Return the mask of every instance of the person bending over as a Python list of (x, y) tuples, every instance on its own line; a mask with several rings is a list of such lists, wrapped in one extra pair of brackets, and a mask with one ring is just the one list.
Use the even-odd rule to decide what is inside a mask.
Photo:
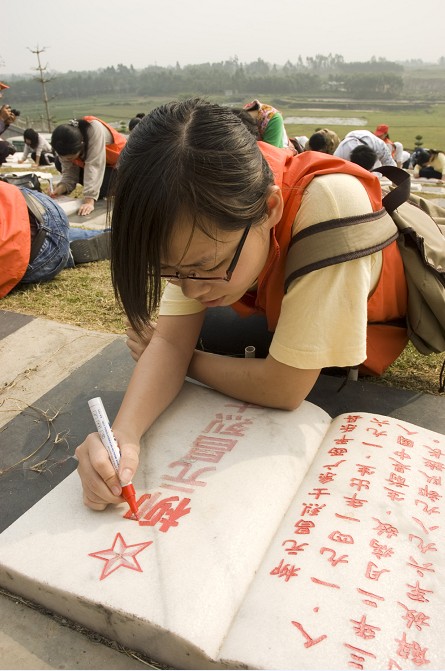
[[(300, 154), (256, 140), (244, 124), (230, 109), (198, 99), (165, 104), (148, 114), (132, 132), (120, 159), (116, 176), (112, 222), (111, 266), (114, 289), (129, 319), (128, 346), (137, 363), (113, 427), (122, 455), (118, 478), (126, 485), (137, 469), (141, 437), (178, 394), (186, 375), (224, 394), (249, 403), (286, 410), (296, 409), (312, 389), (322, 368), (363, 365), (363, 372), (379, 373), (399, 355), (407, 343), (406, 327), (380, 324), (405, 317), (407, 292), (403, 266), (396, 242), (371, 255), (319, 269), (291, 281), (285, 293), (285, 263), (291, 238), (312, 226), (338, 218), (375, 219), (382, 216), (382, 195), (378, 177), (350, 162), (312, 151)], [(96, 511), (120, 500), (121, 486), (97, 434), (90, 434), (76, 450), (85, 504)], [(258, 358), (243, 358), (245, 345), (255, 345)], [(301, 248), (298, 240), (292, 247), (296, 255)], [(149, 323), (160, 308), (157, 324)]]

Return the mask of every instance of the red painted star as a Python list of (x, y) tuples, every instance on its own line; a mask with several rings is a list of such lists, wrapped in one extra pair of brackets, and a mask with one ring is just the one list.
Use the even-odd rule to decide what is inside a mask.
[(135, 556), (154, 542), (152, 541), (130, 545), (126, 544), (121, 534), (117, 533), (111, 548), (89, 554), (89, 556), (95, 557), (106, 562), (101, 573), (100, 580), (102, 580), (113, 572), (122, 567), (141, 572), (143, 571)]

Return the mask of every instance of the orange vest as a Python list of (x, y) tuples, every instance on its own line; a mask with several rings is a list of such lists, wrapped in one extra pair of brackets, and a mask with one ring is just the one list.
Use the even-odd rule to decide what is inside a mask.
[(30, 223), (27, 206), (23, 195), (16, 186), (0, 181), (0, 298), (6, 296), (23, 277), (29, 265), (31, 245), (31, 234)]
[[(104, 121), (93, 116), (86, 116), (82, 118), (89, 122), (96, 120), (103, 124), (110, 132), (113, 138), (113, 144), (107, 144), (105, 148), (106, 152), (106, 166), (115, 167), (120, 154), (126, 143), (126, 138), (114, 129), (114, 128)], [(78, 158), (71, 162), (82, 168), (84, 167), (85, 161), (79, 158)]]
[[(366, 189), (373, 211), (382, 210), (382, 197), (380, 184), (377, 176), (348, 161), (319, 152), (305, 152), (296, 156), (291, 150), (277, 148), (262, 142), (258, 144), (274, 175), (275, 184), (281, 188), (284, 201), (284, 207), (282, 219), (271, 232), (271, 243), (268, 257), (258, 279), (256, 293), (249, 292), (232, 306), (241, 316), (261, 312), (266, 315), (269, 331), (275, 331), (284, 295), (285, 267), (287, 250), (292, 236), (292, 227), (306, 187), (314, 177), (335, 172), (345, 173), (355, 176)], [(407, 290), (403, 265), (396, 241), (383, 250), (383, 263), (381, 275), (376, 288), (368, 302), (367, 358), (362, 367), (362, 372), (381, 374), (385, 368), (397, 358), (406, 345), (408, 340), (405, 328), (381, 323), (404, 318), (406, 314)]]

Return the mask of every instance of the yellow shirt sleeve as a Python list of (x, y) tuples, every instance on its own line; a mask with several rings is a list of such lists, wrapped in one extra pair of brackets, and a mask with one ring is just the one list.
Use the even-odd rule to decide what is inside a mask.
[[(381, 269), (381, 251), (373, 255), (335, 265), (315, 271), (294, 281), (284, 298), (280, 316), (269, 352), (277, 361), (296, 368), (311, 369), (357, 365), (366, 359), (367, 298), (378, 281)], [(372, 208), (365, 189), (355, 177), (338, 173), (313, 178), (305, 192), (293, 228), (294, 234), (310, 225), (336, 218), (342, 218), (371, 212)]]
[(206, 309), (203, 305), (194, 299), (188, 298), (183, 294), (180, 286), (167, 282), (163, 293), (161, 299), (159, 311), (159, 315), (168, 316), (186, 315), (193, 314), (203, 311)]

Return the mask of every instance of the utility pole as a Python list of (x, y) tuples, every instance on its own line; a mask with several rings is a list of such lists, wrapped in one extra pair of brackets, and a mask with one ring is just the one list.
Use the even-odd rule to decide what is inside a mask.
[(45, 47), (40, 50), (38, 46), (33, 50), (28, 47), (32, 54), (36, 54), (38, 63), (38, 67), (33, 69), (39, 72), (39, 76), (35, 78), (40, 82), (42, 86), (43, 96), (43, 101), (45, 106), (48, 129), (48, 132), (51, 132), (52, 128), (51, 115), (50, 117), (49, 107), (48, 103), (49, 101), (46, 88), (46, 84), (54, 79), (54, 77), (47, 78), (45, 74), (48, 65), (42, 66), (40, 58), (40, 54), (44, 52), (46, 48)]

